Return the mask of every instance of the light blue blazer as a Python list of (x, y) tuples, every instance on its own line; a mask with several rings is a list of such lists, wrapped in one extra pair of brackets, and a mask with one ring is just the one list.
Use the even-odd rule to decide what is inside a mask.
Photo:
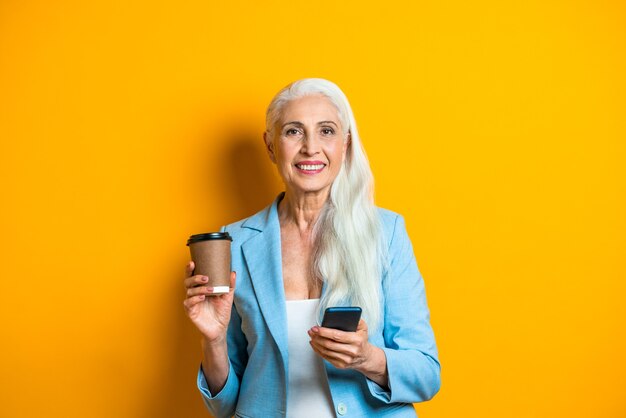
[[(232, 237), (232, 269), (237, 272), (237, 282), (228, 334), (230, 369), (226, 384), (219, 393), (211, 394), (201, 369), (198, 374), (197, 384), (207, 407), (215, 417), (285, 417), (287, 401), (288, 353), (286, 306), (282, 276), (280, 229), (277, 208), (281, 195), (272, 204), (251, 217), (224, 227)], [(384, 272), (381, 282), (383, 325), (378, 331), (370, 329), (369, 342), (385, 350), (389, 379), (389, 389), (384, 389), (357, 371), (338, 369), (324, 360), (335, 411), (338, 417), (416, 417), (412, 403), (428, 400), (438, 392), (440, 385), (440, 365), (426, 301), (424, 284), (418, 269), (402, 216), (387, 210), (379, 209), (386, 241), (389, 249), (389, 268)]]

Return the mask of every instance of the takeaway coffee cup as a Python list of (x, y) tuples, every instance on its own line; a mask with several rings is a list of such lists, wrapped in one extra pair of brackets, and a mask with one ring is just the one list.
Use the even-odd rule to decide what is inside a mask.
[(206, 233), (191, 235), (187, 242), (190, 249), (191, 257), (195, 264), (194, 275), (203, 275), (208, 277), (208, 286), (213, 288), (213, 294), (216, 295), (228, 293), (230, 289), (231, 257), (231, 245), (232, 237), (226, 232), (211, 232)]

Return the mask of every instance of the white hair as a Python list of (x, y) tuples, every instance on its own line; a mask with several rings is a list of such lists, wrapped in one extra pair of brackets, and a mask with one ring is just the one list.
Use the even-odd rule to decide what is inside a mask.
[(271, 135), (285, 105), (292, 100), (309, 95), (322, 94), (337, 108), (345, 139), (352, 141), (347, 149), (346, 157), (338, 174), (332, 185), (329, 198), (321, 212), (314, 228), (315, 248), (313, 258), (314, 277), (324, 280), (327, 286), (320, 304), (320, 313), (330, 306), (354, 305), (362, 308), (364, 318), (372, 330), (377, 329), (381, 321), (381, 298), (380, 291), (382, 272), (386, 265), (386, 249), (382, 239), (382, 228), (373, 197), (373, 175), (359, 136), (354, 116), (347, 98), (337, 85), (327, 80), (318, 78), (307, 78), (292, 83), (281, 90), (270, 103), (266, 115), (266, 131)]

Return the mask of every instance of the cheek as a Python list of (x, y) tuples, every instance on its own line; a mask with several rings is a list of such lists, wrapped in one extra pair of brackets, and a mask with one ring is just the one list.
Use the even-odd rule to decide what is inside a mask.
[(293, 147), (289, 146), (290, 144), (282, 142), (284, 143), (277, 143), (276, 152), (276, 157), (278, 166), (287, 167), (291, 166), (291, 162), (293, 158), (294, 154)]
[(347, 150), (347, 143), (343, 142), (336, 144), (333, 155), (342, 162), (345, 161)]

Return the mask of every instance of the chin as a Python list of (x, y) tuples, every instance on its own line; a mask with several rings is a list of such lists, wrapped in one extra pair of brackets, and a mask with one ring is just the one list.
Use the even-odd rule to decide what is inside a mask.
[(324, 183), (326, 184), (292, 184), (290, 188), (294, 192), (298, 194), (311, 193), (320, 193), (325, 191), (329, 191), (331, 184)]

